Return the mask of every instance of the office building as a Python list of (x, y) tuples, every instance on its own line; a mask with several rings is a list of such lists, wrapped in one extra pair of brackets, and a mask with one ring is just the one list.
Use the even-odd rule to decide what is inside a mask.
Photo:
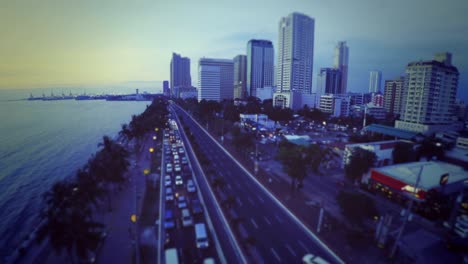
[(257, 40), (253, 39), (248, 41), (247, 48), (247, 96), (256, 96), (256, 89), (258, 88), (269, 87), (273, 86), (274, 78), (274, 54), (272, 42), (268, 40)]
[(339, 69), (331, 68), (321, 68), (319, 74), (318, 73), (317, 83), (316, 94), (320, 96), (320, 95), (329, 94), (342, 94), (340, 84), (341, 86), (341, 72)]
[(378, 92), (376, 93), (372, 93), (372, 101), (371, 101), (373, 105), (380, 107), (383, 107), (384, 103), (384, 95), (383, 97), (382, 93)]
[(233, 87), (234, 81), (234, 64), (233, 60), (223, 59), (201, 58), (199, 61), (199, 67), (198, 71), (199, 75), (198, 96), (198, 100), (200, 101), (204, 99), (207, 100), (221, 101), (225, 99), (233, 99), (234, 91)]
[(395, 116), (400, 114), (402, 102), (403, 91), (404, 81), (404, 77), (399, 77), (399, 78), (392, 80), (386, 80), (385, 82), (384, 101), (384, 108), (386, 109), (387, 113), (389, 113)]
[(238, 55), (233, 59), (234, 63), (234, 99), (245, 99), (247, 95), (247, 80), (246, 76), (247, 70), (247, 56), (245, 55)]
[(320, 101), (319, 108), (322, 112), (331, 114), (332, 116), (336, 117), (345, 116), (349, 116), (350, 110), (350, 97), (346, 95), (329, 94), (325, 94), (325, 95), (320, 96)]
[(349, 49), (345, 42), (344, 41), (340, 41), (335, 48), (334, 57), (334, 68), (339, 70), (341, 76), (340, 77), (338, 81), (339, 81), (339, 86), (338, 84), (339, 89), (336, 94), (345, 94), (347, 91), (348, 63)]
[(313, 60), (314, 42), (314, 19), (299, 13), (292, 13), (280, 19), (279, 26), (278, 52), (276, 70), (276, 84), (278, 92), (284, 92), (295, 91), (303, 93), (312, 93), (312, 87)]
[(163, 80), (163, 95), (168, 96), (170, 96), (169, 81), (165, 80), (164, 82)]
[(382, 75), (380, 71), (374, 70), (375, 71), (370, 71), (369, 88), (369, 93), (376, 93), (381, 91), (381, 81)]
[[(173, 53), (170, 65), (170, 85), (171, 93), (173, 97), (178, 97), (178, 93), (175, 91), (179, 91), (181, 87), (182, 88), (191, 87), (190, 63), (190, 59), (186, 57), (181, 57), (178, 53)], [(177, 90), (173, 88), (178, 87)]]
[(438, 131), (449, 130), (453, 129), (456, 118), (454, 111), (457, 89), (459, 74), (458, 69), (451, 64), (451, 53), (436, 54), (435, 59), (428, 61), (419, 61), (409, 63), (406, 68), (406, 74), (400, 120), (396, 120), (395, 127), (398, 128), (418, 132), (425, 134), (432, 134)]

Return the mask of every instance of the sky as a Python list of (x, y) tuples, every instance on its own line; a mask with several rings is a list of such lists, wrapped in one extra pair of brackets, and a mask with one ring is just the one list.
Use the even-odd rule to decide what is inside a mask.
[(320, 67), (332, 67), (334, 47), (338, 41), (346, 41), (349, 48), (348, 91), (367, 92), (369, 84), (369, 70), (382, 70), (383, 80), (395, 78), (403, 74), (408, 62), (432, 59), (434, 53), (447, 51), (453, 53), (453, 63), (460, 72), (458, 95), (468, 103), (468, 1), (464, 0), (310, 0), (255, 0), (197, 0), (154, 0), (150, 1), (88, 0), (75, 1), (51, 0), (31, 1), (18, 0), (0, 2), (0, 89), (120, 85), (161, 88), (161, 81), (169, 79), (169, 67), (172, 51), (191, 58), (192, 83), (196, 87), (198, 59), (204, 57), (231, 59), (238, 54), (245, 54), (248, 40), (254, 38), (272, 40), (276, 51), (279, 19), (293, 12), (301, 12), (315, 19), (315, 38), (313, 87)]

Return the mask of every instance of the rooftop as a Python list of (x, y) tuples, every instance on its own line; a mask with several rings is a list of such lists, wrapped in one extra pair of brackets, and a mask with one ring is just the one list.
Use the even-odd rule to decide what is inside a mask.
[(419, 135), (419, 133), (411, 131), (400, 129), (394, 127), (377, 124), (373, 124), (366, 126), (364, 130), (368, 131), (386, 135), (408, 140), (412, 139), (418, 135)]
[(449, 173), (448, 184), (455, 183), (468, 180), (468, 172), (463, 169), (462, 167), (443, 162), (435, 161), (430, 161), (428, 162), (416, 162), (394, 165), (374, 169), (374, 170), (384, 174), (407, 184), (411, 186), (415, 185), (420, 168), (423, 167), (419, 184), (418, 183), (418, 188), (428, 190), (439, 187), (440, 176), (447, 173)]
[(297, 145), (304, 145), (306, 146), (310, 144), (311, 139), (310, 137), (306, 135), (302, 136), (296, 135), (284, 135), (284, 136), (288, 141)]

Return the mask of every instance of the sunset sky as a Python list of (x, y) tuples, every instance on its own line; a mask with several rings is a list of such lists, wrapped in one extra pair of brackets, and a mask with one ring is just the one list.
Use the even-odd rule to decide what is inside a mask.
[(453, 64), (460, 70), (459, 94), (468, 102), (468, 0), (392, 0), (312, 0), (254, 1), (250, 0), (226, 1), (221, 0), (181, 1), (177, 0), (169, 1), (102, 1), (58, 1), (19, 1), (3, 1), (0, 5), (0, 89), (30, 88), (39, 87), (95, 86), (127, 83), (160, 87), (160, 81), (169, 79), (169, 65), (172, 52), (177, 52), (191, 59), (192, 82), (196, 87), (198, 59), (202, 57), (232, 58), (238, 54), (245, 54), (248, 39), (259, 38), (272, 40), (276, 51), (278, 21), (283, 17), (296, 10), (315, 18), (315, 38), (313, 87), (316, 87), (316, 75), (320, 67), (331, 67), (333, 62), (333, 50), (337, 41), (346, 40), (350, 49), (348, 91), (368, 91), (369, 70), (377, 69), (383, 71), (383, 80), (397, 77), (404, 73), (405, 66), (410, 61), (431, 59), (434, 53), (445, 51), (453, 53)]

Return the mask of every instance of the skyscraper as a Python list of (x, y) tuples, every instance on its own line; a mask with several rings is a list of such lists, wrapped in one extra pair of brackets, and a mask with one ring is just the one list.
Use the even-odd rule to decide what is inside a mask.
[(370, 71), (369, 88), (369, 93), (376, 93), (381, 91), (381, 80), (382, 76), (380, 71), (374, 70), (375, 71)]
[(339, 88), (338, 94), (345, 94), (347, 91), (347, 87), (348, 67), (348, 63), (349, 49), (345, 41), (340, 41), (335, 48), (334, 57), (334, 68), (339, 69), (341, 73), (341, 77), (339, 81), (339, 85), (340, 89)]
[(314, 27), (315, 23), (314, 19), (299, 13), (292, 13), (285, 17), (281, 18), (279, 25), (278, 54), (278, 59), (276, 67), (276, 77), (277, 91), (282, 92), (295, 91), (305, 93), (311, 93), (312, 87), (313, 58), (314, 44)]
[(451, 129), (456, 118), (454, 111), (459, 74), (458, 69), (451, 64), (451, 53), (441, 53), (436, 55), (433, 60), (412, 62), (407, 64), (400, 121), (396, 120), (395, 127), (426, 134), (432, 134), (435, 132)]
[(256, 89), (258, 88), (269, 87), (273, 86), (274, 76), (274, 54), (272, 42), (268, 40), (253, 40), (248, 41), (247, 48), (247, 92), (248, 96), (256, 96)]
[(163, 80), (163, 94), (166, 96), (170, 96), (169, 81), (165, 80), (164, 82)]
[(384, 107), (388, 113), (395, 115), (399, 115), (401, 110), (403, 90), (404, 81), (404, 77), (399, 77), (399, 78), (392, 80), (386, 80), (385, 82), (384, 101)]
[(233, 59), (234, 63), (234, 99), (238, 98), (243, 100), (246, 96), (247, 92), (247, 81), (246, 77), (247, 63), (247, 56), (245, 55), (238, 55)]
[(182, 88), (187, 88), (191, 87), (190, 63), (190, 59), (186, 57), (181, 57), (178, 53), (173, 53), (170, 65), (170, 73), (171, 77), (170, 82), (171, 93), (173, 97), (178, 97), (178, 91)]
[(198, 70), (199, 76), (198, 99), (200, 101), (204, 99), (209, 100), (221, 101), (224, 99), (233, 99), (234, 91), (233, 87), (234, 81), (234, 64), (233, 60), (227, 59), (223, 59), (201, 58), (199, 61), (199, 66)]
[(318, 73), (317, 87), (316, 92), (318, 97), (319, 96), (325, 94), (341, 94), (341, 72), (339, 69), (331, 68), (321, 68), (319, 74)]

